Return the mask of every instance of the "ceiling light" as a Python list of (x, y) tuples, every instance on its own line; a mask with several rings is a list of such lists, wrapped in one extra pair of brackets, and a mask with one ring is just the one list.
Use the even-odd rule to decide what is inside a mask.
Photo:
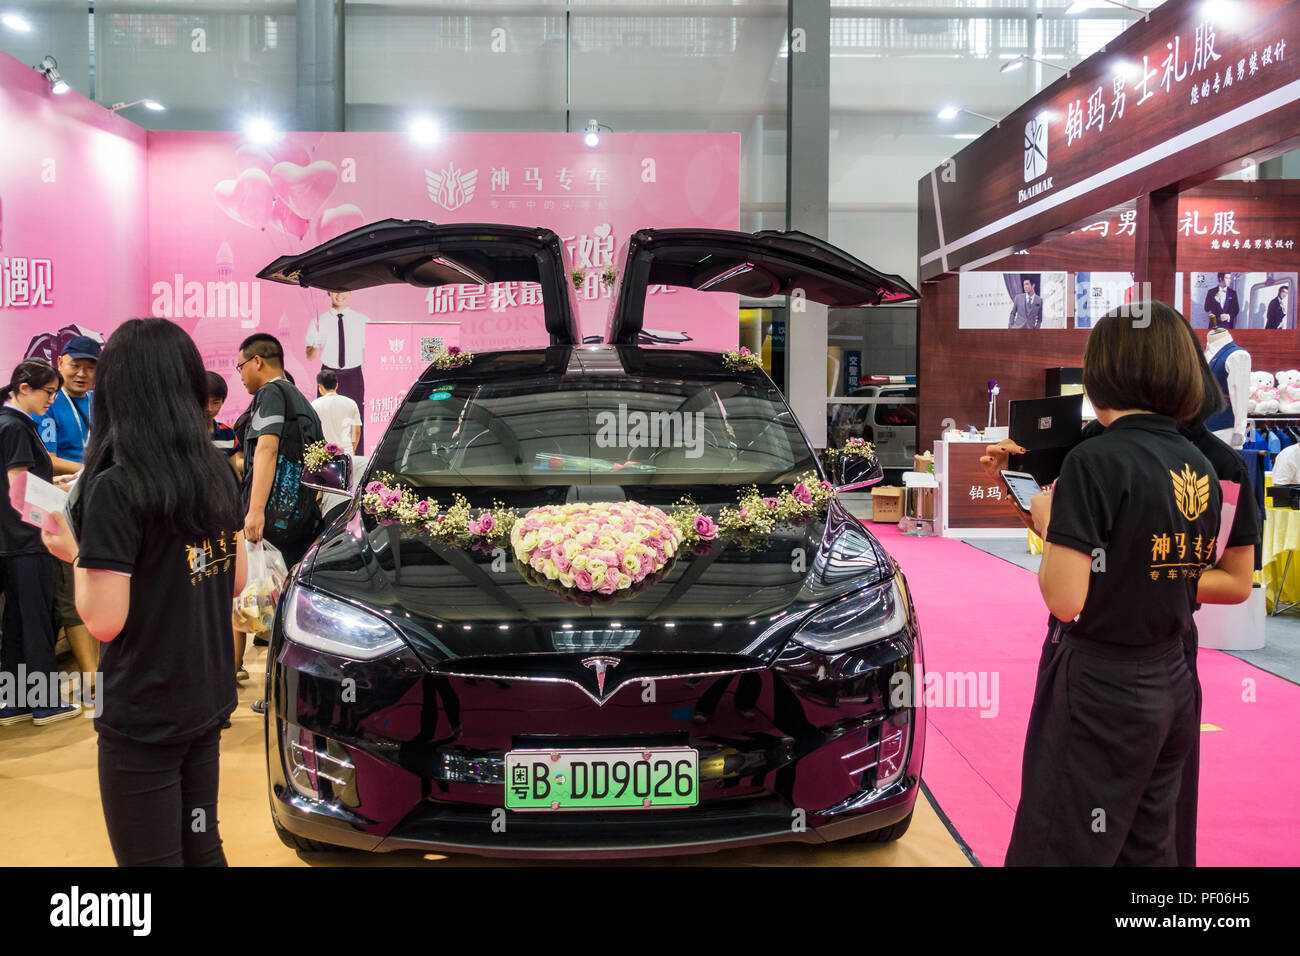
[(0, 16), (0, 22), (10, 29), (20, 32), (26, 33), (31, 32), (32, 28), (30, 23), (18, 13), (7, 13)]
[(34, 68), (44, 76), (50, 83), (52, 92), (56, 94), (66, 93), (70, 88), (63, 79), (57, 67), (57, 63), (54, 57), (47, 55), (42, 60), (40, 64)]
[(1079, 16), (1092, 9), (1104, 9), (1106, 4), (1122, 8), (1132, 12), (1142, 14), (1145, 20), (1149, 21), (1149, 11), (1145, 11), (1117, 0), (1074, 0), (1065, 10), (1066, 16)]
[(959, 114), (963, 113), (983, 119), (994, 124), (995, 126), (1000, 128), (1000, 121), (990, 116), (962, 107), (946, 106), (939, 111), (938, 118), (942, 120), (949, 121), (956, 118)]
[(254, 143), (263, 145), (273, 143), (280, 139), (283, 134), (267, 119), (263, 117), (254, 117), (246, 121), (244, 125), (244, 132), (247, 139)]
[(1022, 68), (1026, 59), (1022, 56), (1017, 57), (1008, 61), (1000, 68), (1000, 72), (1004, 73)]
[(110, 112), (116, 113), (128, 109), (137, 105), (141, 105), (150, 110), (155, 111), (162, 111), (166, 109), (163, 105), (152, 99), (145, 98), (129, 102), (120, 102), (115, 104), (110, 107)]
[(588, 121), (585, 130), (586, 132), (584, 140), (587, 146), (594, 147), (598, 145), (599, 141), (599, 131), (603, 129), (613, 133), (613, 128), (601, 123), (593, 119)]
[(408, 125), (408, 131), (414, 141), (420, 146), (430, 146), (436, 143), (441, 137), (441, 129), (433, 120), (426, 116), (421, 115), (413, 118)]
[(1027, 55), (1023, 54), (1007, 62), (999, 70), (1003, 73), (1020, 68), (1026, 62), (1030, 61), (1059, 70), (1064, 73), (1069, 77), (1071, 73), (1070, 69), (1044, 59)]

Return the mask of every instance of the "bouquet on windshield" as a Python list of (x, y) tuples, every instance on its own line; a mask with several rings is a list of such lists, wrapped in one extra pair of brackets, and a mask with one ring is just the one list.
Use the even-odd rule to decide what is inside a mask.
[(677, 526), (661, 509), (633, 502), (598, 502), (543, 506), (530, 510), (511, 528), (510, 539), (515, 558), (522, 565), (565, 588), (606, 595), (629, 591), (671, 564), (682, 540)]

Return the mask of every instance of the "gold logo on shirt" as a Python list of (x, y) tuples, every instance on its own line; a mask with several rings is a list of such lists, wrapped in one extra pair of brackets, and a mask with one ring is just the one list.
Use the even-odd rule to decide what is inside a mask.
[(1207, 510), (1210, 496), (1209, 476), (1198, 476), (1186, 463), (1181, 474), (1170, 470), (1175, 500), (1180, 513), (1189, 521), (1193, 521)]

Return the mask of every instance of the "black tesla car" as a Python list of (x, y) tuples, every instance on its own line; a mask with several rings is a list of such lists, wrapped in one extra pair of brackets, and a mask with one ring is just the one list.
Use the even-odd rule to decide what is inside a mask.
[[(797, 233), (642, 230), (625, 243), (604, 344), (582, 344), (563, 243), (545, 228), (388, 220), (267, 266), (261, 278), (333, 290), (352, 290), (382, 283), (531, 282), (541, 290), (549, 347), (478, 355), (459, 368), (428, 368), (408, 391), (349, 501), (327, 516), (327, 529), (289, 578), (273, 631), (268, 660), (267, 747), (270, 803), (277, 832), (293, 848), (419, 849), (507, 856), (606, 857), (688, 853), (770, 841), (892, 840), (907, 831), (919, 785), (926, 724), (908, 692), (921, 677), (922, 645), (906, 583), (894, 560), (835, 497), (792, 518), (749, 525), (737, 501), (802, 502), (828, 475), (780, 393), (761, 369), (729, 367), (717, 353), (639, 346), (648, 288), (796, 296), (838, 307), (912, 298), (915, 291), (821, 241)], [(472, 516), (490, 509), (519, 516), (518, 532), (550, 520), (574, 514), (637, 514), (621, 527), (651, 544), (616, 590), (529, 559), (520, 533), (499, 541), (442, 535), (375, 509), (383, 494), (396, 489), (448, 509), (460, 494)], [(654, 529), (686, 499), (703, 529), (689, 541)], [(842, 488), (878, 480), (878, 464), (868, 476), (840, 477)]]

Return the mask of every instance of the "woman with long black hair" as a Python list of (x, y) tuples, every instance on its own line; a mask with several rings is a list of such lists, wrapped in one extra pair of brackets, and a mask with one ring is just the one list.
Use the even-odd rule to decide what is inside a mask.
[[(17, 676), (21, 664), (28, 675), (42, 675), (47, 697), (56, 685), (55, 634), (53, 624), (54, 563), (43, 546), (39, 529), (24, 522), (9, 504), (10, 485), (26, 471), (48, 482), (53, 480), (52, 462), (32, 416), (44, 414), (63, 383), (60, 373), (42, 360), (25, 360), (14, 369), (9, 384), (0, 390), (0, 492), (0, 571), (3, 575), (5, 598), (0, 670)], [(80, 709), (74, 706), (62, 706), (59, 700), (39, 699), (33, 707), (29, 701), (0, 702), (0, 726), (29, 721), (41, 725), (76, 716)]]
[(72, 531), (43, 536), (53, 554), (75, 562), (76, 607), (92, 634), (104, 644), (98, 718), (100, 791), (110, 839), (118, 865), (225, 865), (216, 812), (220, 731), (237, 704), (230, 626), (232, 596), (242, 588), (246, 565), (238, 532), (243, 523), (236, 480), (223, 455), (211, 444), (205, 416), (207, 381), (197, 346), (181, 328), (163, 319), (136, 319), (125, 322), (108, 340), (98, 367), (94, 404), (96, 426), (87, 452), (85, 468), (70, 504)]

